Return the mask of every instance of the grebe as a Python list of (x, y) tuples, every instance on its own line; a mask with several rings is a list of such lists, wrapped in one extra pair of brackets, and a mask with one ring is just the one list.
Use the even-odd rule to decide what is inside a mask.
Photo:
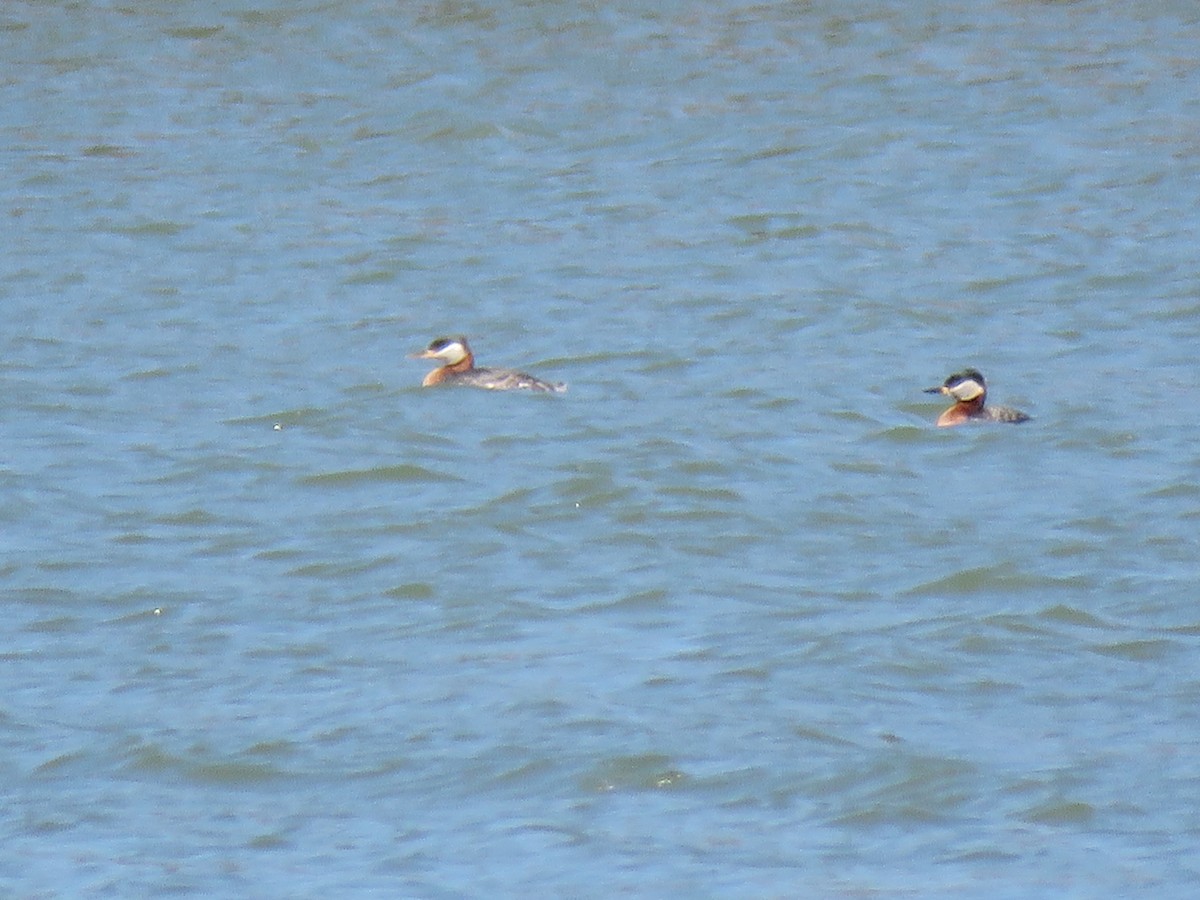
[(1020, 423), (1029, 420), (1030, 416), (1018, 410), (1005, 406), (985, 407), (986, 383), (981, 373), (975, 369), (968, 369), (948, 376), (943, 385), (927, 389), (925, 393), (940, 393), (951, 397), (957, 402), (942, 413), (936, 423), (938, 427), (954, 426), (970, 421), (985, 421), (1007, 423)]
[(481, 367), (474, 367), (474, 356), (464, 336), (436, 338), (423, 353), (413, 354), (413, 358), (424, 358), (440, 360), (443, 364), (426, 375), (422, 383), (425, 387), (443, 384), (465, 385), (494, 390), (525, 389), (544, 392), (566, 392), (566, 384), (546, 382), (524, 373), (509, 369)]

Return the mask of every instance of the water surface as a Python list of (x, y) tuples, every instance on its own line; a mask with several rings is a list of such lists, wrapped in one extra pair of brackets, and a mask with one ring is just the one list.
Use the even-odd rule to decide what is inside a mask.
[[(1, 824), (0, 883), (12, 895), (409, 896), (1188, 896), (1198, 874), (1197, 526), (1200, 504), (1195, 349), (1200, 343), (1200, 15), (1190, 4), (1038, 3), (364, 3), (13, 3), (0, 12), (1, 247), (0, 590), (4, 605), (0, 759), (9, 789)], [(481, 360), (571, 382), (560, 397), (419, 389), (424, 364), (404, 358), (442, 333), (468, 333)], [(920, 391), (967, 364), (987, 374), (994, 398), (1035, 416), (1022, 427), (933, 429), (940, 404)]]

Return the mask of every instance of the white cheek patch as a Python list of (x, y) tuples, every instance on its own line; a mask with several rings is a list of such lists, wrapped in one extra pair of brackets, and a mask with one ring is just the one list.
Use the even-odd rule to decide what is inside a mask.
[(451, 342), (434, 353), (437, 357), (453, 364), (461, 360), (465, 355), (462, 345), (457, 342)]
[(967, 402), (977, 398), (984, 393), (983, 387), (976, 381), (972, 379), (968, 379), (951, 387), (949, 391), (955, 398), (961, 401)]

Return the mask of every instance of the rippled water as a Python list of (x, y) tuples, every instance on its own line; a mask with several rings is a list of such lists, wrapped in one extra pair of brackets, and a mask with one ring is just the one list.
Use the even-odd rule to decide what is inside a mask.
[[(15, 896), (204, 894), (218, 896), (1188, 896), (1200, 871), (1198, 530), (1200, 510), (1196, 351), (1200, 338), (1200, 14), (1191, 3), (764, 3), (161, 3), (12, 2), (0, 9), (1, 384), (0, 591), (6, 611), (0, 680), (0, 761), (9, 791), (0, 824), (0, 887)], [(419, 389), (424, 364), (403, 358), (445, 332), (470, 334), (481, 361), (571, 382), (560, 397)], [(941, 404), (920, 392), (966, 364), (985, 371), (995, 399), (1030, 411), (1028, 426), (935, 430)]]

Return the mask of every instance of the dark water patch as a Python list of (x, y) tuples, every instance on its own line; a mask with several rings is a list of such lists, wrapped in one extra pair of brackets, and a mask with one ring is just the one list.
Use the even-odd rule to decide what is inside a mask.
[[(850, 492), (824, 494), (815, 498), (809, 520), (816, 526), (866, 526), (874, 517), (870, 511), (862, 508), (862, 495)], [(933, 546), (943, 546), (940, 541)]]
[(307, 554), (307, 549), (296, 547), (288, 547), (286, 548), (271, 548), (254, 553), (253, 558), (257, 560), (268, 561), (290, 562), (294, 560), (304, 558)]
[(224, 761), (220, 762), (192, 763), (185, 771), (190, 778), (200, 782), (217, 785), (241, 787), (253, 786), (284, 778), (287, 773), (272, 764), (241, 761)]
[(970, 694), (982, 697), (993, 698), (1015, 697), (1020, 695), (1024, 687), (1018, 683), (1001, 681), (987, 678), (972, 681), (968, 687)]
[(986, 566), (966, 568), (947, 576), (918, 585), (903, 592), (905, 596), (925, 597), (950, 596), (964, 596), (988, 594), (1024, 594), (1043, 591), (1086, 591), (1091, 587), (1090, 580), (1081, 576), (1071, 577), (1055, 577), (1026, 573), (1008, 566)]
[(1177, 305), (1153, 314), (1153, 317), (1160, 321), (1177, 322), (1186, 322), (1190, 323), (1194, 320), (1200, 319), (1200, 304), (1194, 302), (1194, 298), (1189, 295), (1184, 295), (1178, 299)]
[(269, 645), (249, 649), (244, 653), (247, 659), (279, 659), (301, 661), (320, 660), (329, 658), (331, 654), (331, 648), (329, 644), (323, 641), (296, 641), (286, 640), (277, 642), (273, 640)]
[(831, 469), (849, 474), (875, 476), (893, 472), (893, 466), (891, 462), (866, 459), (856, 460), (836, 460), (830, 463)]
[(1105, 546), (1101, 543), (1089, 540), (1057, 540), (1048, 542), (1045, 551), (1048, 558), (1055, 559), (1074, 559), (1101, 556), (1107, 552)]
[(532, 513), (539, 513), (560, 507), (561, 503), (554, 503), (546, 505), (535, 504), (534, 501), (540, 492), (532, 488), (515, 488), (487, 501), (480, 505), (462, 509), (463, 515), (476, 514), (488, 511), (528, 511)]
[(651, 590), (639, 591), (623, 595), (618, 598), (584, 603), (578, 608), (582, 612), (600, 611), (643, 610), (649, 609), (660, 610), (670, 607), (671, 595), (666, 589), (651, 589)]
[(803, 146), (787, 144), (789, 145), (776, 145), (759, 150), (741, 157), (737, 162), (743, 164), (804, 154), (810, 152), (811, 148)]
[(318, 562), (299, 566), (289, 571), (287, 575), (306, 578), (342, 580), (364, 573), (394, 569), (400, 562), (399, 558), (392, 556), (382, 556), (377, 558), (345, 563)]
[(395, 282), (402, 267), (398, 266), (384, 268), (371, 268), (361, 269), (345, 276), (342, 280), (342, 284), (349, 286), (388, 284)]
[(192, 527), (206, 529), (220, 524), (222, 520), (215, 514), (203, 508), (194, 508), (176, 513), (155, 517), (152, 521), (156, 524), (174, 527)]
[(905, 652), (904, 656), (896, 656), (871, 663), (871, 670), (878, 672), (885, 676), (889, 682), (922, 684), (929, 693), (936, 693), (946, 689), (948, 677), (957, 669), (954, 663), (947, 659), (926, 655)]
[(696, 359), (681, 357), (667, 357), (659, 356), (650, 361), (643, 364), (638, 370), (642, 375), (682, 377), (685, 370), (697, 367), (698, 363)]
[(76, 573), (96, 568), (97, 563), (91, 559), (75, 557), (76, 558), (39, 559), (36, 564), (38, 570), (49, 573)]
[[(1139, 436), (1133, 432), (1086, 427), (1074, 428), (1064, 436), (1056, 438), (1056, 444), (1063, 450), (1092, 452), (1098, 449), (1106, 451), (1106, 455), (1113, 459), (1126, 460), (1136, 457), (1139, 447)], [(1080, 417), (1093, 418), (1096, 411), (1088, 409), (1082, 413)]]
[(1179, 498), (1195, 500), (1200, 497), (1200, 484), (1193, 481), (1182, 480), (1148, 491), (1145, 496), (1155, 499), (1170, 499)]
[(826, 730), (808, 726), (797, 726), (792, 730), (796, 737), (803, 741), (820, 746), (826, 746), (842, 748), (850, 748), (858, 746), (855, 742)]
[(955, 641), (953, 646), (960, 652), (983, 656), (992, 656), (1005, 653), (1011, 649), (1011, 640), (1006, 636), (978, 632), (964, 628), (964, 633)]
[(113, 392), (112, 388), (108, 384), (94, 383), (76, 383), (66, 387), (64, 392), (68, 395), (73, 397), (88, 398), (94, 397), (99, 398), (112, 396)]
[(4, 590), (0, 595), (8, 602), (15, 602), (31, 604), (35, 606), (51, 605), (56, 606), (62, 606), (74, 603), (78, 598), (76, 592), (66, 589), (54, 587), (25, 587)]
[(431, 470), (415, 464), (393, 464), (373, 468), (346, 470), (303, 476), (297, 480), (302, 485), (318, 487), (343, 487), (375, 482), (384, 483), (438, 484), (458, 482), (464, 480), (455, 476)]
[(98, 232), (105, 232), (133, 238), (141, 238), (174, 237), (190, 229), (192, 225), (171, 220), (150, 220), (129, 224), (119, 223), (109, 220), (105, 220), (94, 225), (94, 230)]
[(1067, 522), (1065, 527), (1085, 532), (1089, 534), (1101, 537), (1110, 537), (1123, 531), (1124, 525), (1106, 516), (1094, 516), (1075, 519)]
[(973, 796), (971, 785), (976, 775), (976, 766), (960, 759), (915, 755), (905, 751), (902, 744), (894, 744), (894, 750), (889, 750), (865, 767), (845, 771), (831, 778), (822, 780), (815, 792), (831, 801), (835, 811), (830, 820), (847, 828), (911, 827), (922, 823), (953, 822)]
[(230, 425), (256, 425), (270, 427), (276, 424), (296, 425), (315, 418), (329, 414), (327, 409), (315, 407), (300, 408), (245, 417), (237, 417), (223, 420), (223, 424)]
[(586, 847), (591, 840), (591, 836), (588, 830), (567, 828), (558, 825), (536, 822), (528, 822), (508, 828), (508, 834), (515, 836), (528, 835), (543, 836), (552, 846), (571, 847)]
[(123, 767), (128, 773), (138, 776), (163, 776), (192, 782), (233, 787), (252, 787), (284, 778), (288, 774), (273, 763), (240, 759), (209, 759), (204, 757), (202, 748), (197, 748), (196, 752), (185, 755), (172, 754), (153, 744), (140, 744), (126, 752)]
[(632, 486), (617, 486), (609, 475), (571, 478), (558, 482), (553, 486), (553, 490), (568, 502), (574, 502), (575, 506), (582, 510), (603, 509), (628, 500), (638, 492)]
[(989, 628), (994, 628), (1009, 634), (1027, 636), (1051, 637), (1056, 634), (1055, 630), (1033, 618), (1023, 615), (999, 613), (985, 616), (980, 621)]
[[(899, 445), (910, 445), (923, 443), (928, 440), (933, 419), (931, 415), (930, 420), (930, 426), (902, 425), (888, 427), (871, 435), (871, 439)], [(903, 412), (925, 415), (926, 407), (905, 406)]]
[(620, 517), (620, 521), (629, 524), (657, 522), (684, 523), (714, 523), (727, 521), (729, 513), (721, 509), (669, 509), (661, 510), (644, 511), (640, 519), (637, 515)]
[(1183, 649), (1177, 642), (1165, 639), (1146, 639), (1093, 645), (1088, 648), (1091, 652), (1104, 656), (1135, 662), (1157, 662), (1178, 654)]
[[(1016, 850), (1005, 850), (999, 847), (983, 846), (969, 848), (961, 851), (948, 853), (943, 858), (944, 862), (969, 864), (976, 863), (984, 863), (990, 866), (996, 864), (1010, 864), (1021, 858), (1020, 852)], [(960, 896), (971, 892), (968, 890), (964, 890)]]
[(824, 413), (824, 417), (837, 424), (838, 430), (846, 430), (852, 428), (859, 430), (877, 427), (879, 420), (859, 409), (841, 407), (829, 410)]
[(135, 155), (133, 150), (127, 147), (109, 144), (95, 144), (84, 147), (81, 151), (81, 155), (85, 157), (102, 158), (127, 158)]
[(255, 835), (247, 841), (246, 846), (253, 850), (282, 850), (293, 845), (293, 841), (287, 831), (283, 830)]
[(678, 464), (676, 468), (682, 473), (692, 476), (709, 476), (728, 477), (731, 472), (730, 467), (724, 463), (714, 460), (687, 460)]
[(167, 28), (162, 31), (166, 36), (191, 41), (205, 40), (223, 34), (224, 26), (217, 25), (215, 26), (188, 26)]
[[(1100, 293), (1113, 288), (1127, 289), (1136, 294), (1142, 293), (1144, 285), (1156, 278), (1160, 274), (1153, 271), (1143, 270), (1130, 270), (1118, 274), (1098, 273), (1092, 274), (1083, 279), (1084, 289)], [(1115, 319), (1110, 320), (1100, 319), (1092, 323), (1098, 330), (1107, 331), (1115, 331), (1120, 330), (1119, 322)]]
[(415, 114), (409, 120), (410, 135), (416, 142), (438, 145), (446, 144), (450, 145), (479, 143), (506, 136), (506, 130), (498, 123), (481, 119), (473, 121), (465, 120), (461, 116), (456, 118), (447, 109)]
[(157, 538), (140, 531), (124, 532), (120, 534), (112, 536), (110, 540), (113, 544), (122, 545), (134, 546), (153, 543)]
[(762, 213), (756, 214), (735, 216), (728, 219), (727, 224), (733, 228), (744, 233), (748, 243), (756, 243), (773, 240), (796, 240), (816, 237), (822, 233), (823, 228), (812, 223), (809, 215), (798, 213)]
[(435, 595), (435, 589), (433, 585), (427, 582), (409, 582), (394, 587), (384, 591), (384, 596), (398, 600), (431, 600)]
[(1035, 824), (1055, 826), (1074, 826), (1083, 827), (1091, 824), (1096, 817), (1096, 810), (1092, 805), (1085, 802), (1066, 800), (1054, 800), (1037, 804), (1018, 814), (1021, 820)]
[(50, 618), (37, 620), (27, 623), (23, 630), (30, 633), (59, 634), (72, 633), (89, 626), (75, 616), (56, 616)]
[(153, 367), (128, 373), (122, 376), (121, 380), (134, 382), (145, 381), (150, 381), (174, 376), (177, 373), (167, 368), (157, 367)]
[(111, 621), (115, 624), (144, 624), (155, 620), (162, 616), (164, 609), (160, 606), (150, 608), (131, 612), (118, 617)]
[(723, 504), (740, 502), (743, 498), (737, 491), (728, 488), (706, 487), (683, 485), (669, 485), (659, 488), (658, 494), (664, 497), (705, 502), (714, 502)]
[(676, 789), (687, 784), (688, 778), (685, 773), (671, 765), (672, 761), (670, 757), (658, 754), (613, 757), (603, 761), (590, 772), (582, 777), (582, 786), (586, 791), (600, 793), (627, 791), (655, 791)]
[[(769, 681), (772, 675), (771, 670), (765, 667), (753, 666), (746, 666), (718, 672), (717, 677), (722, 680), (740, 681), (756, 683)], [(685, 657), (679, 655), (681, 659)]]
[[(652, 529), (630, 528), (614, 529), (610, 528), (597, 534), (591, 539), (597, 547), (626, 548), (651, 552), (657, 552), (663, 550), (663, 541)], [(622, 513), (614, 516), (614, 521), (622, 525), (641, 525), (647, 523), (647, 518), (640, 513), (626, 514)], [(629, 567), (629, 572), (644, 571), (648, 566), (643, 562), (639, 565)]]
[(773, 396), (758, 388), (736, 387), (722, 392), (718, 396), (723, 399), (730, 400), (740, 404), (747, 405), (754, 410), (781, 413), (805, 407), (804, 402), (797, 398)]
[(1016, 287), (1040, 280), (1046, 276), (1039, 274), (1022, 274), (971, 280), (964, 285), (964, 291), (969, 294), (979, 296), (985, 296), (989, 294), (1006, 292)]
[(1038, 614), (1040, 618), (1048, 621), (1099, 629), (1108, 629), (1112, 626), (1090, 613), (1074, 606), (1063, 604), (1057, 604), (1043, 610)]
[(553, 782), (560, 768), (550, 759), (542, 758), (525, 760), (491, 773), (480, 785), (482, 790), (512, 789), (525, 792), (539, 785)]
[(477, 26), (482, 30), (488, 32), (493, 31), (498, 23), (496, 12), (481, 4), (451, 0), (439, 0), (436, 2), (422, 6), (415, 19), (417, 25), (444, 28), (449, 26), (470, 25)]
[(264, 26), (268, 29), (276, 29), (286, 25), (301, 17), (310, 15), (311, 11), (306, 8), (287, 4), (276, 7), (261, 7), (233, 13), (238, 20), (249, 26)]
[(83, 751), (72, 751), (59, 754), (37, 765), (33, 770), (32, 775), (38, 778), (59, 778), (84, 774), (96, 764), (93, 754)]

